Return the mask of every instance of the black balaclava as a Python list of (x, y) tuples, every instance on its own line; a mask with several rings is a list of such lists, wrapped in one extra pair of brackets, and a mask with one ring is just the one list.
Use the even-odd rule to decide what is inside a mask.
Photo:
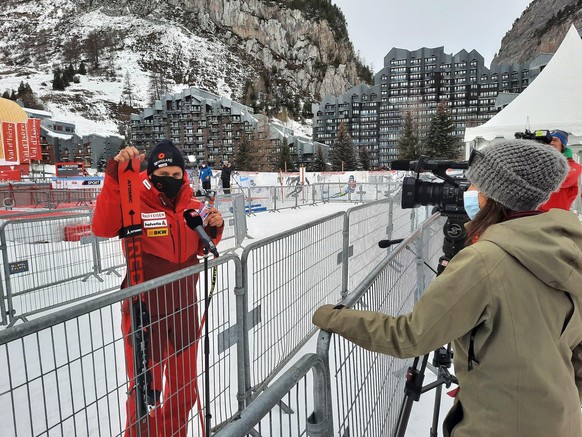
[(157, 176), (153, 174), (156, 169), (171, 166), (177, 166), (181, 168), (183, 173), (185, 172), (185, 161), (180, 151), (174, 145), (170, 140), (163, 140), (154, 147), (148, 161), (147, 172), (154, 187), (159, 191), (163, 193), (169, 198), (174, 198), (178, 193), (183, 183), (183, 179), (176, 179), (170, 176)]

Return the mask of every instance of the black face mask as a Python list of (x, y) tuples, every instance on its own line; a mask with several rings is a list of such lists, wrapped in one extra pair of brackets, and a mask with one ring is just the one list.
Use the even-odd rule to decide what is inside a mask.
[(183, 183), (183, 179), (176, 179), (170, 176), (157, 176), (153, 174), (150, 177), (151, 182), (157, 190), (163, 193), (169, 198), (174, 198), (178, 193)]

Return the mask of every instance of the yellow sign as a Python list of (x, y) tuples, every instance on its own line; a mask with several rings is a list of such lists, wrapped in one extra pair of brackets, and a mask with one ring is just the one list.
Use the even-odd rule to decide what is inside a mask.
[(157, 229), (148, 229), (146, 230), (148, 238), (149, 237), (158, 237), (165, 236), (169, 235), (168, 228), (159, 228)]

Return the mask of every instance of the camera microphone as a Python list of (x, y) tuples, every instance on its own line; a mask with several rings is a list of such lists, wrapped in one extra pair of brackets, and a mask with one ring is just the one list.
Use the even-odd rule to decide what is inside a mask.
[[(429, 160), (427, 161), (423, 161), (420, 171), (428, 170), (428, 171), (452, 169), (467, 169), (469, 164), (465, 161), (439, 160)], [(390, 163), (391, 170), (395, 170), (414, 171), (417, 166), (419, 161), (399, 160), (395, 160)]]
[(390, 163), (390, 166), (391, 170), (402, 170), (407, 171), (411, 170), (410, 165), (410, 163), (415, 161), (405, 160), (395, 160)]
[(203, 242), (207, 250), (212, 253), (215, 257), (219, 256), (218, 250), (212, 240), (205, 231), (203, 227), (203, 221), (201, 217), (198, 212), (194, 209), (184, 210), (184, 219), (188, 227), (197, 233), (199, 237)]
[(404, 239), (387, 240), (389, 239), (385, 240), (380, 240), (378, 244), (379, 248), (383, 248), (382, 249), (390, 247), (392, 245), (401, 243), (403, 240)]

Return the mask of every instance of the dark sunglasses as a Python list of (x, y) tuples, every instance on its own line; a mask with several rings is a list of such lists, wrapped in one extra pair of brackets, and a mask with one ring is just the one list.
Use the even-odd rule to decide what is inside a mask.
[(475, 159), (478, 157), (480, 159), (484, 157), (484, 156), (483, 152), (480, 151), (475, 148), (476, 149), (472, 149), (468, 162), (468, 166), (470, 167), (475, 161)]

